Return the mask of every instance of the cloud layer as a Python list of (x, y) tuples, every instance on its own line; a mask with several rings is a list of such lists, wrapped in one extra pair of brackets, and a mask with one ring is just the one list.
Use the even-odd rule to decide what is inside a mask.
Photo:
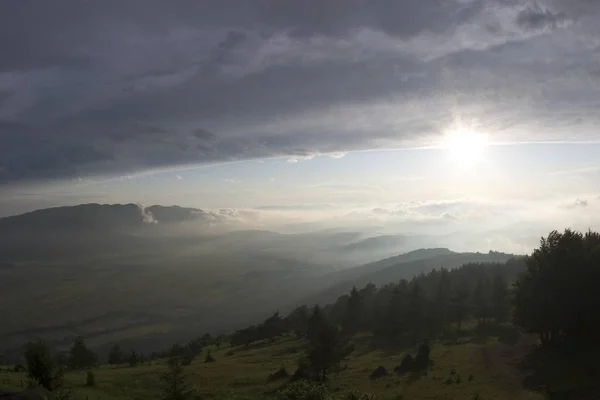
[(295, 160), (321, 153), (341, 153), (358, 149), (432, 145), (456, 119), (475, 124), (497, 141), (562, 140), (589, 140), (598, 138), (593, 128), (600, 120), (597, 111), (600, 88), (600, 4), (582, 0), (550, 0), (531, 2), (512, 0), (463, 0), (429, 1), (298, 0), (142, 1), (99, 1), (62, 0), (50, 3), (26, 0), (0, 3), (0, 165), (0, 183), (134, 172), (156, 168), (283, 155)]

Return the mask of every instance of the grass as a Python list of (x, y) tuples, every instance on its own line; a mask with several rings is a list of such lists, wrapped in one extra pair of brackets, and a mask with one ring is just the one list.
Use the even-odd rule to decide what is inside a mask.
[[(434, 363), (426, 375), (418, 377), (400, 377), (393, 374), (373, 381), (368, 377), (374, 369), (381, 365), (391, 373), (405, 353), (369, 349), (367, 340), (356, 339), (356, 349), (342, 364), (341, 371), (330, 374), (329, 387), (334, 396), (341, 398), (349, 391), (354, 389), (375, 394), (382, 399), (434, 399), (473, 400), (477, 394), (480, 400), (505, 399), (517, 400), (542, 399), (541, 394), (522, 388), (522, 372), (518, 369), (519, 362), (531, 348), (528, 341), (515, 345), (506, 345), (493, 338), (485, 341), (470, 342), (454, 345), (437, 343), (433, 345), (431, 356)], [(233, 398), (241, 400), (267, 398), (284, 384), (286, 380), (269, 382), (268, 376), (283, 366), (292, 374), (298, 358), (302, 355), (304, 343), (293, 336), (286, 336), (272, 343), (260, 343), (245, 347), (225, 347), (211, 350), (217, 362), (204, 364), (205, 354), (198, 356), (191, 365), (185, 367), (188, 382), (196, 394), (204, 399), (218, 399)], [(97, 384), (95, 388), (85, 387), (86, 371), (69, 372), (66, 376), (67, 381), (74, 389), (75, 399), (99, 400), (112, 399), (118, 400), (161, 399), (160, 375), (167, 369), (165, 361), (135, 367), (119, 366), (103, 366), (94, 371)], [(23, 373), (0, 372), (0, 390), (20, 390), (20, 380), (26, 381)]]

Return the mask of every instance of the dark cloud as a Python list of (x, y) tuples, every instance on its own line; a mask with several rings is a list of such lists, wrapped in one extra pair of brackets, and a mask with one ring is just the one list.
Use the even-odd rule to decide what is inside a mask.
[(273, 0), (266, 0), (262, 2), (259, 14), (263, 23), (272, 24), (278, 28), (289, 30), (292, 36), (309, 37), (317, 34), (335, 36), (344, 35), (359, 27), (366, 27), (376, 29), (396, 36), (409, 37), (424, 31), (439, 33), (446, 32), (459, 24), (469, 21), (482, 9), (484, 2), (477, 0), (469, 2), (431, 0), (433, 1), (409, 0), (400, 1), (394, 0), (366, 1), (362, 0), (296, 0), (284, 2)]
[(580, 138), (590, 137), (598, 120), (596, 105), (600, 82), (588, 79), (597, 68), (594, 44), (600, 7), (595, 2), (558, 0), (531, 2), (515, 0), (288, 0), (161, 1), (157, 0), (103, 1), (60, 0), (52, 3), (25, 0), (0, 3), (0, 183), (87, 175), (129, 173), (152, 168), (280, 155), (303, 157), (313, 154), (370, 148), (430, 144), (455, 118), (476, 119), (499, 140), (517, 140), (506, 127), (530, 133), (528, 139), (569, 139), (576, 120)]
[(206, 130), (201, 128), (196, 128), (192, 133), (192, 135), (198, 139), (205, 141), (206, 140), (213, 140), (216, 136), (212, 133)]
[(548, 9), (543, 8), (536, 4), (529, 6), (519, 13), (517, 19), (517, 23), (522, 27), (528, 29), (533, 29), (556, 28), (559, 24), (564, 23), (567, 19), (565, 13), (554, 13)]

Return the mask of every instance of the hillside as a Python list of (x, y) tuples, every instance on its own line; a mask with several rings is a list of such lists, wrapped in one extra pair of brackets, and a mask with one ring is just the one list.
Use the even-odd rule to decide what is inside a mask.
[[(332, 374), (329, 386), (336, 398), (343, 398), (349, 391), (354, 390), (376, 394), (383, 400), (400, 398), (413, 400), (438, 399), (472, 400), (477, 394), (479, 399), (489, 399), (540, 400), (545, 398), (539, 393), (523, 388), (521, 380), (532, 372), (519, 369), (519, 363), (533, 347), (530, 339), (524, 338), (515, 346), (500, 343), (495, 337), (476, 341), (465, 338), (462, 344), (441, 343), (434, 345), (431, 356), (435, 363), (427, 376), (417, 379), (392, 375), (375, 380), (369, 378), (370, 373), (378, 367), (383, 366), (390, 371), (399, 364), (406, 352), (415, 352), (412, 348), (392, 352), (366, 347), (366, 337), (357, 337), (355, 341), (356, 349), (344, 363), (343, 370)], [(214, 363), (204, 363), (204, 354), (197, 357), (185, 370), (188, 381), (196, 394), (206, 399), (217, 399), (234, 398), (239, 400), (269, 398), (274, 392), (285, 384), (286, 380), (269, 381), (267, 377), (283, 366), (290, 374), (295, 370), (297, 360), (307, 344), (293, 336), (279, 338), (275, 343), (257, 343), (252, 346), (213, 348)], [(75, 371), (67, 374), (67, 381), (75, 387), (75, 392), (80, 398), (122, 400), (140, 398), (152, 400), (161, 398), (160, 374), (166, 372), (166, 361), (162, 360), (148, 365), (134, 367), (120, 366), (103, 366), (95, 372), (97, 388), (85, 388), (85, 371)], [(24, 374), (0, 372), (0, 381), (4, 390), (18, 390)]]
[[(143, 350), (157, 349), (176, 340), (183, 340), (203, 331), (227, 331), (261, 320), (275, 311), (273, 304), (278, 304), (282, 312), (309, 301), (330, 301), (353, 286), (371, 282), (389, 282), (442, 266), (451, 267), (464, 262), (493, 260), (492, 256), (454, 253), (446, 249), (420, 250), (359, 266), (366, 260), (378, 259), (391, 251), (388, 247), (399, 237), (367, 236), (358, 232), (324, 232), (289, 234), (255, 230), (207, 231), (199, 228), (219, 223), (219, 212), (177, 207), (87, 204), (79, 206), (41, 210), (0, 220), (0, 290), (3, 300), (0, 304), (0, 314), (5, 317), (0, 329), (0, 352), (20, 346), (23, 342), (41, 337), (63, 347), (75, 336), (84, 334), (95, 348), (114, 341), (134, 341)], [(401, 236), (402, 245), (396, 251), (424, 241), (422, 237)]]
[(516, 256), (507, 254), (491, 252), (487, 254), (477, 253), (456, 253), (446, 249), (421, 249), (365, 265), (329, 274), (325, 279), (330, 279), (337, 283), (311, 297), (307, 302), (323, 304), (334, 300), (341, 293), (346, 293), (353, 287), (363, 287), (370, 283), (377, 286), (405, 279), (409, 280), (413, 277), (439, 268), (452, 269), (468, 263), (503, 263)]

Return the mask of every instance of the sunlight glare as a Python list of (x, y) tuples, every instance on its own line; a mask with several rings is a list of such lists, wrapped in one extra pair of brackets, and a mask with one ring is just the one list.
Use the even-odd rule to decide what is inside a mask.
[(443, 148), (447, 149), (451, 158), (455, 161), (463, 165), (471, 165), (483, 159), (484, 153), (488, 143), (487, 136), (468, 128), (462, 128), (447, 133), (444, 138), (443, 143)]

